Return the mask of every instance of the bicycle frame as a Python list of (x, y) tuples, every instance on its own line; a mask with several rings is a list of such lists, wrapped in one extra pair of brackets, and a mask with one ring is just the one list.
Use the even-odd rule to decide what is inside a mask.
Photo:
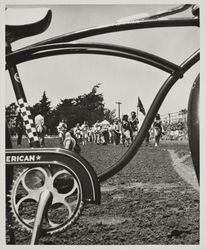
[[(199, 17), (168, 19), (157, 19), (159, 18), (177, 13), (191, 7), (191, 5), (184, 5), (168, 11), (129, 23), (121, 23), (92, 28), (76, 32), (72, 32), (40, 42), (12, 52), (9, 42), (6, 46), (6, 68), (9, 72), (15, 93), (21, 112), (24, 112), (27, 117), (24, 121), (26, 126), (26, 131), (31, 149), (12, 149), (11, 139), (8, 130), (6, 132), (6, 144), (7, 148), (6, 153), (7, 167), (20, 166), (25, 165), (32, 168), (39, 164), (46, 166), (51, 164), (67, 168), (68, 166), (80, 182), (83, 196), (82, 200), (87, 203), (100, 204), (101, 197), (100, 188), (100, 183), (113, 176), (128, 164), (138, 151), (146, 135), (152, 124), (156, 114), (170, 90), (178, 80), (182, 78), (187, 71), (200, 60), (200, 52), (197, 50), (179, 65), (175, 64), (156, 55), (132, 48), (118, 45), (101, 43), (71, 43), (84, 38), (98, 35), (124, 31), (150, 28), (171, 27), (199, 26)], [(36, 130), (34, 125), (20, 78), (17, 69), (17, 65), (24, 62), (41, 58), (59, 55), (68, 55), (70, 54), (94, 54), (118, 57), (141, 62), (161, 70), (169, 74), (169, 76), (165, 81), (156, 95), (146, 115), (142, 125), (135, 139), (129, 148), (120, 159), (97, 176), (95, 172), (88, 162), (80, 156), (62, 149), (55, 148), (51, 149), (47, 148), (41, 149)], [(198, 180), (199, 182), (199, 147), (195, 147), (199, 144), (199, 120), (198, 116), (199, 84), (199, 75), (191, 91), (188, 108), (189, 116), (189, 142), (191, 149), (192, 157)], [(39, 238), (42, 219), (49, 203), (52, 198), (51, 193), (44, 193), (45, 198), (40, 197), (38, 207), (36, 218), (33, 229), (32, 240), (32, 244), (37, 244)], [(12, 171), (7, 171), (7, 192), (12, 178)], [(8, 222), (10, 218), (9, 213), (10, 209), (7, 203)], [(10, 233), (11, 239), (14, 243), (14, 236), (12, 231)], [(195, 128), (192, 123), (192, 121), (197, 121)], [(9, 222), (12, 227), (12, 220)]]
[[(169, 91), (176, 82), (199, 60), (200, 56), (199, 50), (198, 50), (185, 60), (181, 65), (177, 65), (171, 62), (152, 54), (142, 51), (122, 46), (116, 45), (97, 43), (70, 43), (70, 42), (97, 35), (128, 30), (162, 27), (177, 27), (192, 26), (199, 27), (199, 18), (195, 17), (184, 19), (179, 18), (162, 20), (145, 20), (132, 23), (113, 24), (70, 33), (50, 39), (40, 42), (16, 51), (8, 53), (6, 57), (7, 63), (7, 68), (12, 68), (16, 65), (23, 62), (45, 57), (57, 55), (74, 54), (95, 54), (113, 56), (125, 58), (145, 63), (171, 74), (162, 86), (156, 96), (146, 116), (139, 132), (134, 141), (126, 153), (122, 156), (120, 160), (100, 174), (98, 177), (100, 182), (104, 181), (114, 175), (119, 171), (134, 157), (141, 145), (149, 128), (150, 128), (155, 116)], [(12, 79), (17, 72), (15, 69), (11, 76)], [(23, 94), (22, 90), (18, 90)]]

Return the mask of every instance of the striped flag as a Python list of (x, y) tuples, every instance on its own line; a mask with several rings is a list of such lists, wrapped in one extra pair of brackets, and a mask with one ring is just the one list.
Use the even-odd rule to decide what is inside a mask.
[(139, 97), (138, 96), (138, 101), (137, 108), (139, 108), (140, 112), (144, 113), (142, 114), (145, 115), (146, 114), (145, 110), (141, 101)]

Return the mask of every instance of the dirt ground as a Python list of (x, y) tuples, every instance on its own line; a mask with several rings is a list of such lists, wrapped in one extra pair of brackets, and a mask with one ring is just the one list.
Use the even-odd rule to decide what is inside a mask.
[[(185, 245), (190, 244), (199, 244), (199, 188), (194, 173), (187, 143), (179, 142), (162, 141), (160, 147), (154, 147), (153, 142), (148, 146), (143, 145), (137, 154), (129, 164), (120, 172), (108, 180), (101, 184), (101, 205), (86, 205), (82, 214), (76, 223), (66, 231), (50, 236), (45, 236), (41, 237), (39, 244), (74, 245), (148, 245), (155, 244), (164, 245), (181, 244)], [(123, 146), (107, 145), (108, 146), (90, 144), (83, 147), (81, 153), (92, 165), (98, 174), (117, 160), (127, 150)], [(31, 233), (22, 232), (16, 224), (15, 232), (17, 244), (30, 244)], [(51, 139), (46, 139), (46, 147), (54, 146), (55, 143), (51, 143)], [(183, 180), (184, 173), (189, 173)], [(183, 170), (183, 176), (179, 173)]]

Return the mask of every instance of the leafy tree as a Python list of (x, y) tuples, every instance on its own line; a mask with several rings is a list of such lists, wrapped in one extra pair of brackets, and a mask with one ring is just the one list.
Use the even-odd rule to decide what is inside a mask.
[(187, 114), (187, 109), (182, 109), (178, 112), (182, 114)]
[(6, 108), (6, 116), (7, 120), (11, 120), (13, 116), (14, 118), (17, 114), (17, 109), (18, 107), (14, 101), (13, 103), (12, 103), (8, 106)]
[(50, 108), (51, 102), (52, 101), (49, 101), (46, 95), (46, 93), (44, 90), (42, 98), (40, 101), (40, 105), (41, 111), (43, 116), (46, 117), (50, 115), (51, 111), (51, 106)]
[(50, 134), (57, 134), (57, 130), (56, 127), (58, 124), (58, 120), (56, 116), (56, 111), (54, 108), (49, 115), (47, 121), (47, 133)]
[(78, 123), (82, 123), (86, 120), (91, 125), (97, 120), (99, 120), (103, 118), (104, 114), (104, 99), (102, 94), (97, 93), (97, 91), (100, 86), (100, 84), (96, 84), (88, 94), (84, 94), (79, 96), (76, 98), (67, 99), (61, 100), (61, 103), (57, 105), (56, 110), (56, 117), (58, 117), (58, 120), (63, 119), (61, 118), (67, 119), (69, 128), (73, 127)]
[(13, 103), (11, 103), (8, 107), (7, 105), (5, 112), (6, 110), (6, 119), (10, 132), (11, 135), (14, 135), (16, 132), (16, 128), (15, 130), (16, 123), (17, 109), (18, 107), (14, 101)]
[(61, 99), (61, 103), (58, 104), (54, 112), (55, 113), (56, 123), (56, 127), (61, 119), (66, 119), (68, 122), (68, 127), (72, 127), (74, 125), (75, 121), (75, 114), (79, 113), (78, 112), (78, 110), (76, 110), (75, 102), (73, 98), (71, 99)]
[(103, 94), (99, 94), (97, 93), (98, 89), (99, 88), (101, 84), (96, 84), (98, 85), (93, 86), (92, 91), (87, 94), (81, 95), (76, 98), (76, 105), (81, 106), (85, 106), (89, 109), (87, 110), (94, 110), (98, 108), (103, 105), (104, 97), (103, 99)]
[(98, 89), (99, 88), (101, 84), (97, 84), (93, 86), (92, 91), (87, 94), (86, 94), (79, 96), (75, 99), (76, 101), (76, 105), (80, 107), (83, 112), (87, 112), (83, 114), (84, 120), (86, 120), (91, 124), (92, 124), (97, 120), (101, 120), (104, 116), (104, 101), (103, 94), (101, 93), (97, 93)]
[(50, 102), (46, 95), (46, 93), (44, 90), (42, 97), (39, 102), (35, 104), (32, 108), (32, 112), (33, 116), (37, 115), (37, 114), (40, 110), (41, 112), (44, 117), (46, 121), (47, 122), (48, 122), (50, 114), (51, 114), (51, 106), (50, 108), (51, 100)]
[(111, 123), (115, 120), (116, 116), (116, 109), (111, 110), (107, 108), (105, 108), (104, 111), (104, 115), (107, 120)]

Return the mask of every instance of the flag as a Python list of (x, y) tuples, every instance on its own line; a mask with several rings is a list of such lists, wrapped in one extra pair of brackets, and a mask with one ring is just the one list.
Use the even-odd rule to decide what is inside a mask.
[(139, 97), (138, 96), (138, 100), (137, 109), (139, 107), (140, 112), (142, 112), (145, 116), (146, 113), (142, 103)]

